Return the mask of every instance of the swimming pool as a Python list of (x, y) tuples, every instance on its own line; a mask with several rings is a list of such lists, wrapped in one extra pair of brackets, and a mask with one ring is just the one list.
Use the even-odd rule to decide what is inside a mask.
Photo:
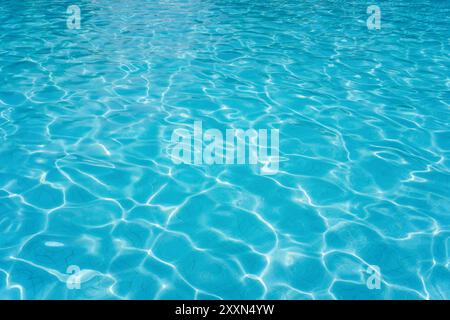
[[(129, 1), (1, 1), (0, 13), (0, 299), (450, 299), (450, 116), (450, 18), (450, 1), (320, 1), (280, 0), (261, 2), (247, 0)], [(232, 161), (175, 161), (171, 156), (174, 132), (182, 128), (191, 137), (193, 154), (206, 143), (204, 134), (195, 139), (194, 124), (224, 137), (228, 129), (278, 133), (276, 170), (264, 171), (264, 164)], [(370, 28), (367, 7), (373, 3), (380, 9), (379, 25)]]

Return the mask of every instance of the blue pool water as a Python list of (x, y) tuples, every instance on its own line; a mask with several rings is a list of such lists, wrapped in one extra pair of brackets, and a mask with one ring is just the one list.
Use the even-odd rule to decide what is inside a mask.
[[(0, 10), (0, 299), (450, 299), (450, 1), (310, 1), (296, 0), (252, 1), (248, 0), (100, 1), (30, 1), (2, 0)], [(192, 127), (194, 121), (202, 121), (204, 129), (251, 128), (280, 129), (280, 170), (274, 175), (262, 175), (250, 165), (174, 164), (167, 151), (174, 128)], [(366, 23), (368, 4), (381, 7), (381, 29), (369, 30)], [(66, 9), (71, 5), (80, 6), (81, 29), (68, 29)]]

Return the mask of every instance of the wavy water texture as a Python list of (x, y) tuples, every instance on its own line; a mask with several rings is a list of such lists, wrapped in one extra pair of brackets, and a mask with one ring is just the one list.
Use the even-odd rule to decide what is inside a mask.
[[(367, 1), (238, 0), (110, 1), (0, 1), (0, 299), (291, 299), (450, 299), (450, 49), (450, 1), (376, 1), (381, 10), (381, 30), (367, 30)], [(280, 129), (280, 171), (274, 175), (262, 175), (250, 165), (175, 165), (166, 151), (174, 128), (192, 128), (194, 121), (202, 121), (204, 129), (251, 128)], [(66, 28), (67, 6), (75, 4), (81, 8), (81, 30)], [(380, 289), (368, 288), (368, 266), (378, 266), (382, 275)], [(80, 267), (80, 289), (71, 289), (67, 282), (70, 278), (70, 266)]]

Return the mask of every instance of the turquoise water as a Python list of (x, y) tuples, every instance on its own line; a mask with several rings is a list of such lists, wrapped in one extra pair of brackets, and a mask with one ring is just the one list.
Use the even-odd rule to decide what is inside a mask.
[[(0, 299), (17, 299), (450, 299), (450, 41), (450, 1), (441, 1), (267, 1), (233, 0), (143, 1), (28, 1), (2, 0), (0, 10)], [(176, 165), (166, 152), (174, 128), (191, 126), (201, 120), (204, 128), (271, 128), (280, 130), (279, 173), (261, 176), (251, 165)], [(373, 3), (381, 8), (381, 30), (368, 30), (366, 8)], [(67, 29), (67, 6), (76, 4), (81, 8), (81, 29)], [(379, 268), (379, 286), (370, 288), (368, 266)]]

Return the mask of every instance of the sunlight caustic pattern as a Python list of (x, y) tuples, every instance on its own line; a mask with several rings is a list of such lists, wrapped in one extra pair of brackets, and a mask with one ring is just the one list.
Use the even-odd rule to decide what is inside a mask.
[[(329, 299), (450, 299), (450, 116), (450, 18), (450, 1), (296, 1), (204, 0), (128, 1), (6, 1), (0, 1), (0, 295), (2, 299)], [(275, 175), (263, 175), (251, 165), (173, 163), (168, 150), (175, 129), (193, 130), (194, 121), (201, 121), (204, 130), (250, 129), (279, 131), (279, 166)], [(381, 11), (379, 27), (368, 28), (368, 5), (376, 5)]]

